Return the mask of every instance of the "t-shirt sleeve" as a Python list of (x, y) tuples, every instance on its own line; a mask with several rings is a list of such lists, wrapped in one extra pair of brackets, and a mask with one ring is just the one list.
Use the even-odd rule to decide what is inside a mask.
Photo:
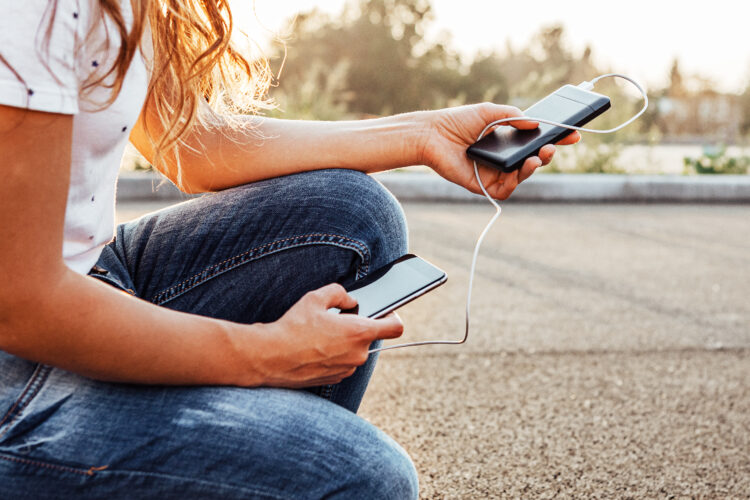
[(77, 0), (62, 0), (55, 2), (44, 0), (0, 0), (0, 98), (0, 104), (40, 111), (67, 114), (78, 113), (79, 79), (76, 70), (76, 52), (78, 40), (78, 24), (80, 15)]

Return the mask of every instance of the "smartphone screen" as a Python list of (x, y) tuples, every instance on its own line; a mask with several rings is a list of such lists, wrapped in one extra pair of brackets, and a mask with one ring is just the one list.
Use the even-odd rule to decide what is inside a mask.
[(444, 283), (447, 279), (446, 273), (428, 262), (412, 254), (408, 254), (371, 273), (364, 278), (355, 282), (346, 291), (358, 301), (358, 306), (353, 309), (342, 311), (372, 318), (379, 318)]

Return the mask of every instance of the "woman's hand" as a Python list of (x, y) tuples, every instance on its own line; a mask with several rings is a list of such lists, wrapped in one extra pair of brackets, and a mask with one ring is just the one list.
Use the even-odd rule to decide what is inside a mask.
[(340, 284), (331, 284), (306, 294), (276, 322), (265, 325), (265, 352), (257, 353), (261, 363), (254, 367), (262, 370), (264, 377), (263, 385), (294, 388), (334, 384), (353, 374), (357, 367), (367, 362), (369, 346), (374, 340), (396, 338), (402, 334), (403, 326), (398, 317), (394, 314), (375, 320), (352, 314), (340, 314), (329, 312), (329, 308), (349, 309), (357, 305), (356, 300), (347, 294)]
[[(429, 124), (422, 145), (421, 161), (432, 168), (443, 177), (478, 194), (482, 193), (474, 175), (473, 162), (466, 155), (466, 149), (475, 142), (486, 125), (497, 120), (524, 115), (517, 107), (484, 103), (427, 112)], [(502, 200), (508, 198), (518, 184), (530, 176), (538, 167), (549, 163), (555, 152), (555, 146), (550, 144), (543, 147), (538, 156), (528, 158), (520, 169), (507, 173), (488, 167), (478, 166), (480, 177), (487, 191), (493, 198)], [(508, 125), (521, 129), (533, 129), (538, 126), (538, 122), (518, 121), (499, 125), (504, 126)], [(557, 144), (563, 145), (574, 144), (580, 140), (580, 134), (575, 130)]]

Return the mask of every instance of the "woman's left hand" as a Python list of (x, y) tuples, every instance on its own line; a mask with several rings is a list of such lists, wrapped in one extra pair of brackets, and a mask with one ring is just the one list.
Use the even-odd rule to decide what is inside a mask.
[[(518, 108), (490, 103), (483, 103), (427, 112), (429, 125), (422, 147), (421, 161), (432, 168), (443, 177), (477, 194), (482, 193), (475, 176), (473, 162), (466, 155), (466, 149), (475, 142), (486, 125), (497, 120), (524, 115)], [(499, 170), (478, 165), (479, 175), (487, 191), (493, 198), (502, 200), (507, 199), (519, 183), (528, 178), (538, 167), (550, 163), (555, 152), (555, 146), (550, 144), (543, 147), (538, 156), (528, 158), (520, 169), (506, 173)], [(521, 129), (532, 129), (538, 126), (537, 122), (519, 121), (506, 123), (498, 126), (511, 126)], [(574, 144), (580, 140), (580, 134), (575, 130), (557, 144), (561, 145)]]

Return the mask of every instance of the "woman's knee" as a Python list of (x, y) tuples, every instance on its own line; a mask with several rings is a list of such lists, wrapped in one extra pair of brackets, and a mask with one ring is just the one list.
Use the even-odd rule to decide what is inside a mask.
[[(408, 248), (408, 234), (405, 216), (399, 203), (391, 193), (371, 176), (358, 171), (343, 169), (327, 169), (305, 172), (258, 182), (223, 192), (220, 196), (206, 199), (206, 203), (211, 203), (221, 206), (215, 210), (222, 213), (231, 212), (231, 227), (248, 227), (251, 232), (261, 231), (269, 234), (286, 235), (290, 234), (315, 237), (332, 245), (343, 246), (358, 253), (361, 260), (357, 270), (357, 278), (404, 255)], [(244, 225), (243, 220), (253, 221)], [(259, 218), (260, 214), (269, 214), (264, 217)]]
[(382, 498), (405, 499), (416, 499), (418, 496), (418, 477), (414, 464), (404, 450), (397, 446), (397, 449), (393, 449), (382, 465), (383, 468), (379, 471), (377, 479), (379, 491), (383, 493)]
[(369, 205), (374, 208), (371, 213), (373, 227), (377, 228), (375, 236), (383, 241), (377, 247), (381, 248), (382, 254), (373, 258), (382, 260), (375, 267), (379, 267), (405, 254), (408, 250), (408, 232), (406, 218), (400, 203), (383, 185), (370, 176), (365, 176), (367, 180), (363, 186), (365, 193), (363, 197), (368, 198)]
[(379, 443), (379, 447), (371, 450), (364, 457), (362, 464), (354, 464), (351, 480), (352, 488), (347, 494), (352, 493), (352, 498), (405, 499), (416, 499), (418, 495), (418, 476), (413, 463), (406, 452), (396, 443), (390, 439)]
[(332, 169), (313, 173), (321, 178), (324, 186), (322, 194), (335, 204), (335, 214), (341, 223), (350, 224), (353, 235), (364, 242), (370, 251), (370, 270), (378, 268), (405, 254), (408, 249), (408, 233), (405, 215), (399, 202), (384, 186), (372, 177), (361, 172), (342, 169)]

